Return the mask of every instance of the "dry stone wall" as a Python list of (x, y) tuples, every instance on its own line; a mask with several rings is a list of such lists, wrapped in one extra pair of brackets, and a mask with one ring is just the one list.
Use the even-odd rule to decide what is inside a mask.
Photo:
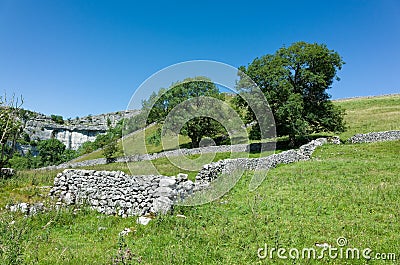
[(365, 134), (357, 134), (348, 139), (348, 142), (353, 143), (363, 143), (380, 142), (385, 141), (400, 140), (400, 131), (396, 130), (398, 131), (391, 131), (377, 132), (373, 132)]
[(196, 180), (196, 185), (206, 186), (221, 174), (229, 174), (238, 169), (249, 170), (266, 170), (275, 167), (280, 164), (287, 164), (300, 161), (309, 160), (312, 154), (316, 148), (328, 142), (326, 138), (321, 138), (314, 140), (309, 143), (302, 146), (297, 150), (290, 150), (260, 158), (248, 158), (226, 159), (204, 165), (197, 175)]
[(99, 212), (107, 214), (116, 214), (124, 217), (136, 215), (143, 215), (151, 212), (156, 213), (165, 213), (169, 211), (174, 203), (187, 197), (197, 191), (205, 189), (222, 173), (230, 173), (239, 168), (247, 170), (266, 169), (272, 168), (281, 163), (291, 163), (310, 159), (313, 152), (317, 147), (326, 143), (328, 139), (320, 138), (300, 147), (298, 150), (291, 150), (265, 157), (255, 159), (249, 158), (227, 159), (209, 164), (203, 166), (202, 170), (197, 174), (195, 182), (188, 179), (186, 174), (179, 174), (175, 177), (148, 175), (150, 176), (130, 176), (120, 171), (108, 171), (78, 170), (70, 169), (58, 174), (54, 181), (54, 185), (50, 192), (50, 196), (58, 199), (57, 204), (62, 205), (82, 204), (86, 203), (91, 207)]
[(173, 202), (192, 193), (194, 187), (194, 183), (187, 179), (187, 174), (179, 174), (175, 177), (160, 176), (130, 176), (120, 171), (69, 170), (64, 170), (64, 172), (58, 174), (54, 181), (54, 185), (50, 192), (50, 196), (59, 198), (57, 204), (69, 205), (86, 203), (99, 212), (111, 215), (116, 214), (124, 217), (136, 215), (142, 215), (152, 212), (157, 212), (166, 213), (170, 208)]
[(15, 170), (11, 168), (1, 168), (0, 171), (0, 178), (9, 178), (15, 175)]

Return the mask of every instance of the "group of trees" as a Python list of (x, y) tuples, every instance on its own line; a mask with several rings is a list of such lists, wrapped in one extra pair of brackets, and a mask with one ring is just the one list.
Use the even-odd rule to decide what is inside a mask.
[(117, 139), (121, 138), (121, 131), (122, 121), (115, 127), (109, 127), (107, 133), (98, 135), (94, 142), (86, 142), (77, 150), (66, 149), (66, 147), (62, 142), (57, 139), (53, 138), (45, 140), (24, 142), (22, 137), (16, 141), (30, 145), (36, 152), (29, 151), (24, 155), (14, 151), (4, 165), (12, 167), (15, 169), (28, 169), (60, 164), (71, 160), (84, 154), (89, 153), (100, 148), (103, 148), (103, 153), (104, 157), (111, 161), (113, 157), (118, 150), (117, 143)]
[[(32, 141), (27, 133), (23, 132), (23, 129), (26, 123), (30, 118), (32, 113), (21, 108), (23, 101), (22, 97), (18, 98), (14, 96), (10, 97), (3, 95), (0, 98), (0, 168), (11, 166), (18, 169), (25, 168), (31, 168), (59, 163), (70, 159), (75, 155), (74, 151), (64, 149), (66, 146), (56, 139), (51, 139), (43, 141)], [(38, 156), (33, 156), (31, 152), (29, 152), (25, 155), (21, 155), (16, 149), (17, 144), (22, 145), (33, 145), (38, 151)]]
[(63, 143), (55, 138), (45, 140), (37, 141), (31, 141), (29, 144), (35, 149), (37, 154), (35, 156), (32, 151), (28, 151), (25, 155), (18, 152), (14, 152), (13, 156), (9, 161), (9, 165), (15, 169), (26, 169), (42, 167), (51, 165), (55, 165), (71, 160), (77, 156), (77, 152), (73, 150), (67, 149)]
[[(261, 90), (269, 104), (275, 120), (276, 131), (278, 136), (288, 136), (290, 145), (294, 145), (297, 139), (306, 137), (311, 134), (321, 132), (342, 132), (345, 128), (343, 117), (344, 111), (335, 105), (329, 100), (330, 96), (327, 92), (335, 80), (339, 80), (336, 73), (343, 66), (344, 62), (338, 53), (329, 49), (323, 44), (298, 42), (288, 47), (283, 47), (273, 54), (269, 54), (256, 59), (246, 67), (244, 66), (239, 67), (239, 74), (240, 79), (236, 87), (239, 92), (232, 101), (236, 109), (240, 109), (244, 123), (253, 124), (249, 136), (254, 139), (260, 139), (261, 135), (254, 112), (242, 97), (249, 89), (248, 77), (255, 82)], [(201, 95), (223, 100), (223, 97), (211, 80), (205, 77), (197, 77), (195, 78), (188, 78), (171, 86), (168, 90), (162, 88), (157, 94), (153, 93), (149, 99), (143, 102), (143, 110), (149, 109), (147, 123), (163, 123), (172, 110), (184, 101), (193, 101)], [(214, 137), (226, 133), (220, 123), (209, 117), (203, 116), (187, 120), (179, 133), (191, 137), (192, 147), (197, 147), (202, 137)], [(179, 120), (180, 115), (174, 115), (175, 119)], [(192, 110), (185, 109), (185, 111), (191, 112)], [(214, 107), (209, 111), (215, 111)]]
[[(282, 47), (273, 54), (268, 54), (254, 60), (247, 66), (240, 66), (238, 74), (240, 78), (236, 88), (239, 92), (232, 100), (234, 107), (240, 111), (243, 121), (248, 124), (253, 124), (249, 135), (255, 139), (260, 139), (261, 134), (255, 115), (242, 96), (249, 88), (245, 76), (251, 78), (258, 86), (266, 97), (274, 117), (278, 136), (288, 136), (291, 145), (295, 144), (296, 140), (314, 133), (323, 132), (339, 132), (344, 131), (345, 127), (343, 118), (344, 112), (329, 100), (330, 96), (327, 92), (335, 80), (339, 80), (336, 73), (343, 66), (344, 62), (338, 53), (329, 49), (324, 44), (297, 42), (288, 47)], [(165, 129), (188, 136), (191, 140), (192, 147), (198, 147), (201, 139), (205, 137), (215, 138), (221, 136), (227, 135), (227, 131), (209, 112), (224, 111), (216, 107), (209, 107), (205, 101), (200, 99), (205, 97), (224, 101), (224, 96), (220, 92), (215, 84), (208, 77), (194, 77), (172, 84), (169, 89), (162, 89), (157, 93), (153, 93), (149, 99), (143, 101), (143, 108), (140, 114), (126, 121), (124, 129), (131, 131), (141, 128), (151, 123), (159, 123), (165, 125)], [(65, 149), (64, 145), (55, 139), (38, 142), (37, 147), (39, 154), (38, 158), (32, 158), (28, 153), (27, 159), (31, 159), (31, 165), (25, 165), (29, 167), (42, 166), (62, 162), (79, 155), (103, 148), (103, 154), (107, 159), (111, 159), (117, 150), (116, 140), (122, 137), (122, 120), (115, 128), (110, 127), (106, 134), (97, 136), (96, 141), (85, 143), (77, 152)], [(23, 124), (29, 117), (28, 112), (21, 110), (22, 100), (14, 97), (9, 99), (5, 96), (0, 96), (0, 168), (8, 165), (11, 159), (21, 164), (22, 158), (14, 155), (15, 145), (18, 140), (29, 142), (29, 136), (22, 133)], [(61, 116), (52, 115), (52, 120), (60, 124), (64, 122)], [(159, 135), (155, 135), (152, 140), (158, 142)], [(189, 116), (197, 111), (201, 115)]]
[[(311, 44), (304, 42), (297, 42), (290, 46), (279, 49), (275, 54), (267, 55), (257, 58), (246, 67), (242, 66), (238, 69), (241, 71), (240, 75), (245, 74), (251, 78), (263, 92), (269, 104), (274, 116), (278, 136), (288, 135), (292, 146), (297, 137), (303, 137), (312, 133), (323, 132), (340, 132), (345, 130), (343, 118), (344, 112), (329, 100), (330, 96), (327, 92), (335, 80), (339, 80), (337, 73), (344, 63), (338, 52), (329, 49), (323, 44)], [(254, 115), (249, 108), (245, 119), (249, 122), (254, 121)], [(237, 104), (244, 108), (248, 108), (238, 94), (236, 100)], [(254, 125), (252, 135), (259, 138), (258, 127)], [(246, 83), (238, 82), (238, 89), (246, 89)]]
[(51, 117), (52, 121), (53, 121), (58, 124), (64, 124), (64, 120), (62, 116), (58, 115), (51, 115)]
[(29, 151), (25, 154), (22, 154), (14, 151), (8, 160), (4, 165), (9, 166), (15, 169), (26, 169), (43, 167), (51, 165), (57, 165), (71, 160), (84, 154), (89, 153), (100, 148), (103, 148), (103, 154), (110, 162), (118, 150), (117, 141), (121, 136), (121, 128), (110, 128), (106, 134), (99, 134), (94, 142), (86, 142), (77, 150), (66, 149), (66, 147), (62, 142), (57, 139), (53, 138), (45, 140), (35, 141), (30, 141), (28, 144), (36, 151), (34, 156), (33, 152)]
[[(9, 98), (5, 95), (0, 97), (0, 168), (7, 167), (12, 167), (16, 169), (27, 169), (59, 164), (70, 160), (86, 153), (88, 153), (100, 148), (104, 148), (103, 154), (107, 159), (111, 159), (117, 151), (117, 146), (116, 142), (122, 135), (122, 120), (113, 128), (109, 122), (109, 128), (106, 134), (102, 134), (97, 136), (95, 141), (86, 143), (76, 151), (68, 149), (62, 142), (54, 138), (46, 140), (31, 140), (29, 136), (23, 129), (26, 123), (32, 117), (32, 112), (22, 109), (23, 100), (14, 96)], [(31, 146), (31, 150), (24, 154), (17, 150), (17, 145), (27, 145)], [(64, 122), (61, 116), (51, 115), (52, 120), (58, 123)]]

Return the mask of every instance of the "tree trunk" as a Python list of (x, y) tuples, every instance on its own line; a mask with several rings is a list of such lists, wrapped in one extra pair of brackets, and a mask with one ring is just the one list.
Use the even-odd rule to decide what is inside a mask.
[(198, 148), (200, 143), (200, 140), (196, 138), (192, 138), (191, 141), (192, 148)]
[(197, 133), (193, 132), (189, 136), (191, 140), (192, 149), (193, 148), (198, 148), (200, 143), (201, 137), (201, 135)]
[(293, 147), (291, 148), (295, 147), (296, 142), (296, 138), (295, 134), (289, 134), (289, 147)]

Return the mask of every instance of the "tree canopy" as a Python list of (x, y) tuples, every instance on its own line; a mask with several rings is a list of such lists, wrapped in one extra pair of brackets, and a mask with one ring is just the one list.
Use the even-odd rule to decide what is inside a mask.
[(60, 161), (63, 161), (63, 155), (66, 148), (66, 146), (60, 141), (54, 138), (50, 138), (52, 139), (44, 140), (39, 142), (37, 148), (38, 146), (39, 155), (43, 166), (44, 165), (52, 165), (60, 163)]
[[(343, 111), (331, 103), (327, 89), (331, 88), (334, 80), (338, 80), (337, 71), (341, 69), (344, 62), (338, 53), (329, 49), (324, 44), (297, 42), (288, 47), (282, 47), (273, 55), (265, 55), (256, 59), (246, 67), (242, 66), (238, 69), (248, 76), (258, 85), (265, 95), (268, 101), (275, 118), (276, 127), (278, 136), (288, 135), (292, 145), (296, 137), (318, 132), (340, 132), (344, 130)], [(246, 88), (247, 83), (238, 81), (237, 87), (239, 91)], [(249, 109), (246, 122), (254, 121), (254, 116)], [(238, 95), (235, 104), (247, 107)], [(257, 125), (252, 128), (257, 131)]]
[(170, 119), (173, 124), (166, 124), (165, 128), (173, 131), (178, 124), (183, 124), (178, 133), (186, 135), (191, 139), (192, 147), (198, 147), (201, 139), (204, 137), (214, 137), (219, 134), (224, 132), (224, 128), (214, 119), (210, 117), (213, 115), (200, 115), (196, 117), (188, 118), (187, 113), (193, 112), (194, 109), (199, 110), (205, 107), (203, 98), (208, 97), (220, 100), (224, 100), (224, 96), (219, 91), (215, 84), (209, 78), (203, 77), (196, 77), (194, 78), (187, 78), (180, 82), (175, 83), (168, 89), (161, 89), (157, 94), (153, 93), (149, 99), (143, 102), (143, 109), (150, 109), (147, 121), (147, 125), (154, 122), (163, 123), (172, 110), (182, 103), (191, 103), (181, 105), (186, 111), (175, 111), (173, 119)]

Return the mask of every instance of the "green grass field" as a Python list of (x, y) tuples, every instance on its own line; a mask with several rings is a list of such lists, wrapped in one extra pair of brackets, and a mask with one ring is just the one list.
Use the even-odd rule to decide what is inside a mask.
[(347, 124), (347, 131), (339, 135), (342, 139), (346, 139), (358, 133), (366, 133), (374, 131), (400, 130), (400, 94), (397, 95), (381, 96), (365, 98), (357, 98), (333, 101), (334, 103), (345, 109), (346, 113), (345, 120)]
[[(400, 141), (381, 143), (337, 146), (327, 145), (319, 148), (311, 161), (279, 166), (267, 173), (267, 178), (255, 192), (248, 192), (248, 183), (252, 172), (247, 173), (233, 189), (221, 199), (205, 205), (194, 207), (176, 207), (173, 214), (158, 217), (147, 226), (135, 225), (135, 218), (122, 218), (111, 216), (104, 216), (85, 209), (75, 212), (72, 208), (25, 218), (17, 214), (2, 213), (0, 243), (12, 245), (10, 238), (18, 244), (18, 250), (26, 263), (55, 264), (111, 264), (112, 257), (118, 254), (118, 233), (127, 227), (137, 230), (125, 237), (126, 247), (145, 264), (257, 264), (262, 262), (257, 256), (257, 250), (266, 244), (271, 247), (298, 248), (313, 247), (315, 243), (328, 243), (335, 246), (337, 237), (345, 237), (348, 241), (349, 247), (368, 248), (378, 252), (391, 253), (400, 250), (400, 199), (400, 166), (398, 162), (398, 152), (400, 148)], [(321, 261), (307, 260), (297, 260), (301, 264), (315, 264)], [(325, 263), (344, 264), (344, 260), (329, 260), (325, 258)], [(349, 260), (348, 264), (365, 264), (366, 260)], [(279, 260), (276, 256), (273, 261), (277, 263), (287, 264), (288, 260)], [(12, 254), (5, 252), (1, 256), (5, 262)], [(24, 186), (22, 179), (13, 186)], [(176, 214), (184, 214), (186, 219), (176, 217)], [(49, 178), (43, 177), (44, 184), (48, 184)], [(8, 225), (14, 219), (16, 224)]]
[[(154, 144), (146, 143), (146, 138), (156, 132), (159, 127), (158, 125), (149, 126), (146, 130), (140, 131), (128, 136), (124, 139), (118, 141), (117, 146), (118, 152), (114, 155), (117, 157), (128, 155), (140, 154), (153, 153), (157, 153), (163, 151), (163, 146)], [(101, 149), (96, 151), (74, 159), (74, 162), (79, 162), (87, 160), (95, 159), (104, 157)], [(190, 143), (190, 137), (179, 135), (179, 144), (182, 145)], [(178, 145), (173, 143), (171, 139), (166, 139), (165, 145), (172, 147), (173, 149), (177, 149)]]
[[(347, 126), (347, 130), (339, 135), (343, 141), (358, 133), (367, 133), (373, 131), (400, 130), (400, 94), (395, 95), (360, 98), (337, 100), (333, 103), (339, 106), (346, 110), (345, 120)], [(151, 126), (146, 131), (142, 131), (138, 133), (128, 137), (124, 141), (126, 155), (134, 154), (155, 153), (163, 151), (162, 145), (146, 144), (146, 151), (144, 147), (145, 137), (152, 134), (157, 130), (158, 126)], [(103, 157), (102, 151), (98, 150), (73, 160), (77, 162), (99, 158)], [(190, 143), (190, 138), (181, 135), (179, 139), (179, 144), (186, 144)], [(118, 151), (116, 156), (124, 156), (121, 140), (118, 143)], [(168, 146), (178, 146), (168, 141)], [(331, 133), (324, 135), (335, 135)], [(257, 141), (249, 141), (253, 143)]]
[[(260, 247), (292, 249), (315, 248), (319, 255), (321, 250), (315, 243), (327, 243), (335, 247), (337, 238), (344, 237), (348, 242), (346, 247), (363, 249), (370, 248), (375, 253), (395, 253), (400, 259), (400, 166), (398, 162), (400, 141), (387, 142), (364, 144), (324, 145), (315, 151), (312, 160), (288, 165), (281, 165), (266, 173), (267, 177), (257, 190), (250, 192), (247, 187), (253, 172), (247, 172), (233, 189), (217, 201), (196, 207), (175, 207), (173, 213), (155, 218), (148, 226), (136, 225), (136, 218), (124, 218), (102, 215), (84, 208), (80, 209), (69, 208), (40, 214), (27, 218), (17, 213), (10, 213), (4, 209), (6, 204), (24, 201), (31, 202), (47, 200), (48, 188), (40, 188), (51, 184), (58, 171), (21, 171), (14, 178), (0, 181), (0, 264), (119, 264), (114, 260), (128, 250), (133, 260), (124, 264), (185, 264), (320, 264), (394, 264), (398, 262), (358, 259), (328, 259), (327, 252), (324, 259), (279, 259), (275, 251), (273, 258), (260, 259), (256, 254)], [(341, 135), (343, 140), (356, 133), (398, 129), (400, 96), (366, 99), (355, 99), (335, 102), (347, 108), (349, 131)], [(157, 170), (166, 175), (174, 175), (181, 172), (164, 158), (152, 161)], [(129, 173), (128, 165), (121, 163), (91, 167), (98, 170), (122, 170)], [(151, 173), (145, 163), (139, 162), (130, 165), (138, 175)], [(117, 234), (126, 227), (136, 231), (121, 239)], [(214, 161), (226, 158), (229, 154), (222, 153), (215, 156)], [(196, 172), (187, 172), (193, 178)], [(260, 154), (249, 154), (254, 158)], [(187, 218), (181, 218), (176, 215), (181, 214)]]

